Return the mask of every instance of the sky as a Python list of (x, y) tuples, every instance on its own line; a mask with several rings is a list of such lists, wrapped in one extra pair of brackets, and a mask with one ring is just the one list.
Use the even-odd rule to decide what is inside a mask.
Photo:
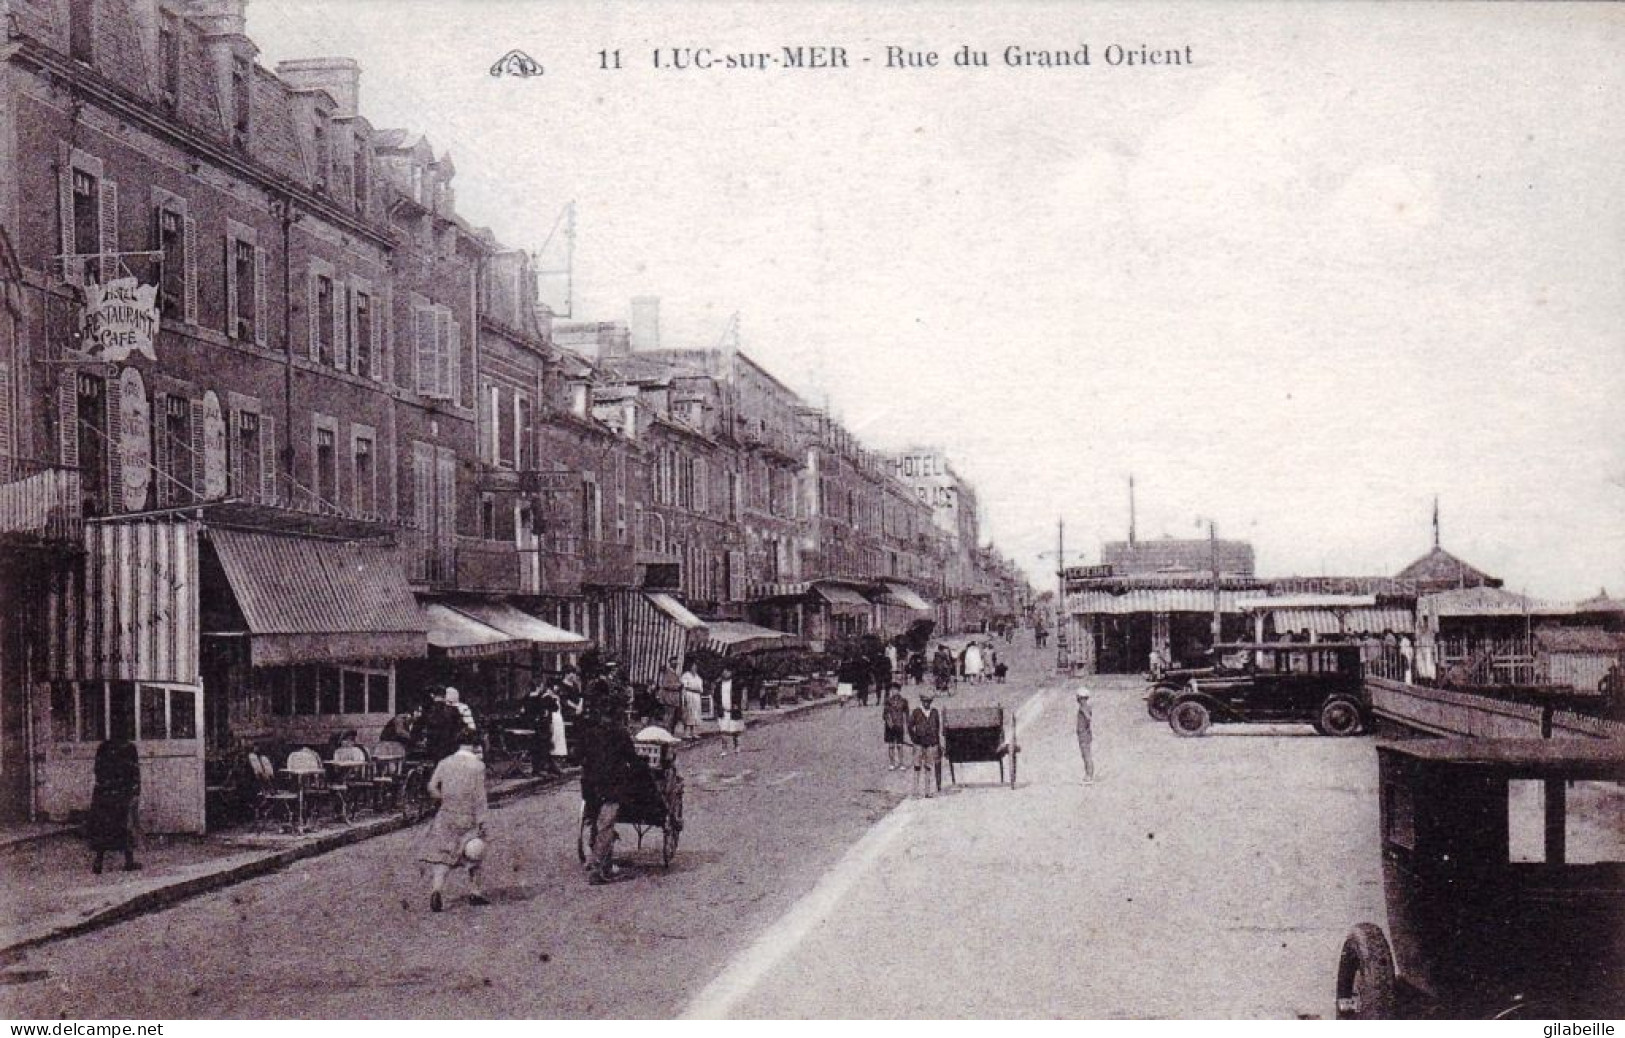
[[(1625, 8), (1593, 5), (583, 4), (490, 0), (250, 0), (249, 27), (264, 61), (342, 54), (360, 61), (362, 113), (376, 126), (417, 129), (454, 158), (459, 212), (515, 248), (541, 249), (566, 203), (577, 212), (572, 313), (579, 320), (625, 320), (633, 295), (661, 296), (663, 345), (711, 347), (737, 312), (742, 348), (877, 449), (940, 444), (980, 493), (985, 533), (1042, 587), (1053, 586), (1057, 520), (1065, 519), (1068, 563), (1098, 561), (1101, 542), (1126, 536), (1130, 474), (1136, 477), (1138, 536), (1247, 538), (1265, 575), (1392, 574), (1430, 548), (1435, 495), (1445, 547), (1519, 591), (1560, 601), (1625, 590), (1625, 126)], [(801, 45), (845, 47), (849, 69), (656, 69), (653, 52), (707, 46), (714, 58)], [(1006, 67), (1005, 47), (1074, 51), (1089, 45), (1089, 67)], [(1190, 65), (1130, 67), (1105, 62), (1109, 46), (1190, 52)], [(512, 47), (541, 61), (542, 76), (495, 79), (487, 68)], [(939, 54), (936, 68), (885, 68), (887, 47)], [(988, 52), (988, 67), (956, 67), (959, 47)], [(621, 69), (601, 69), (599, 51), (620, 51)], [(557, 278), (543, 292), (564, 305)]]

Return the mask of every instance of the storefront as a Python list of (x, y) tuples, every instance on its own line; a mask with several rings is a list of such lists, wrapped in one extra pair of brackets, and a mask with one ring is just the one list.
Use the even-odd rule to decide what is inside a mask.
[(908, 632), (913, 625), (922, 620), (935, 620), (936, 608), (908, 585), (892, 581), (884, 581), (869, 596), (873, 606), (873, 620), (872, 629), (888, 640)]
[(657, 592), (627, 592), (623, 611), (624, 629), (619, 652), (629, 680), (635, 684), (652, 685), (666, 661), (674, 657), (681, 660), (705, 644), (707, 625), (669, 594)]
[(202, 832), (204, 828), (204, 692), (199, 659), (199, 523), (184, 518), (89, 523), (84, 535), (84, 555), (55, 582), (44, 603), (49, 637), (45, 682), (35, 687), (34, 716), (41, 757), (36, 776), (36, 806), (41, 817), (66, 818), (89, 807), (96, 748), (114, 731), (134, 738), (142, 767), (141, 826), (149, 832)]
[(406, 711), (420, 705), (425, 688), (435, 685), (456, 687), (478, 719), (511, 713), (531, 688), (547, 676), (561, 673), (563, 666), (594, 645), (590, 639), (540, 620), (507, 600), (456, 597), (422, 600), (422, 611), (428, 630), (429, 658), (402, 666), (403, 695), (398, 704)]

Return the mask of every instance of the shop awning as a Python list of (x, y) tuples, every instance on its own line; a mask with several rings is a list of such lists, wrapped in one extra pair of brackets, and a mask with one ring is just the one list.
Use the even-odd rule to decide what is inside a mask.
[(647, 593), (646, 598), (658, 609), (672, 620), (684, 628), (691, 630), (703, 628), (707, 625), (673, 597), (663, 593)]
[(805, 642), (798, 636), (748, 623), (735, 621), (707, 621), (707, 648), (720, 655), (741, 655), (766, 650), (804, 648)]
[(363, 659), (415, 658), (426, 655), (428, 626), (407, 584), (398, 552), (390, 548), (219, 528), (213, 528), (207, 538), (231, 588), (248, 629), (251, 663), (256, 666)]
[(524, 647), (528, 643), (481, 622), (470, 616), (437, 602), (423, 603), (423, 614), (429, 626), (427, 641), (432, 650), (454, 659), (479, 658), (501, 655)]
[(868, 611), (870, 602), (860, 591), (843, 585), (821, 581), (813, 583), (813, 592), (830, 605), (835, 612)]
[(929, 613), (933, 611), (933, 607), (910, 587), (900, 584), (886, 583), (876, 600), (885, 604), (904, 607), (916, 611)]
[(812, 584), (807, 581), (792, 581), (788, 582), (760, 582), (750, 586), (747, 593), (747, 600), (758, 601), (783, 598), (801, 598), (811, 590)]
[(509, 602), (494, 600), (490, 601), (459, 601), (451, 604), (452, 608), (529, 645), (546, 652), (579, 652), (591, 647), (592, 641), (573, 632), (555, 626), (520, 610)]
[(1276, 609), (1271, 613), (1274, 630), (1279, 634), (1307, 631), (1315, 634), (1380, 635), (1385, 633), (1414, 634), (1416, 621), (1409, 610), (1398, 608), (1352, 608), (1348, 609)]

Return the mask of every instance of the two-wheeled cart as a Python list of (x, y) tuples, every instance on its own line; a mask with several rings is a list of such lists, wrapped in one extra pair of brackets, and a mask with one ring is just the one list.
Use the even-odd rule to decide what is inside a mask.
[[(673, 741), (634, 740), (634, 746), (648, 766), (651, 782), (639, 784), (640, 792), (620, 805), (615, 824), (633, 827), (640, 851), (646, 834), (657, 829), (661, 831), (661, 865), (668, 868), (675, 853), (683, 826), (683, 780), (676, 767), (675, 750), (679, 744)], [(577, 845), (578, 858), (584, 864), (597, 834), (598, 805), (588, 803), (584, 798), (581, 808)]]
[(1007, 713), (1001, 703), (989, 706), (974, 706), (947, 708), (943, 710), (944, 755), (949, 763), (950, 780), (957, 783), (955, 764), (998, 763), (1001, 785), (1005, 779), (1005, 760), (1009, 761), (1009, 783), (1015, 787), (1019, 749), (1016, 739), (1014, 713)]

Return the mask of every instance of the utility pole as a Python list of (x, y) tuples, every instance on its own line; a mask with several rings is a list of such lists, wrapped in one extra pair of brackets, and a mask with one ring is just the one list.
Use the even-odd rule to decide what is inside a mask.
[(1070, 667), (1068, 638), (1064, 621), (1066, 616), (1065, 599), (1065, 559), (1064, 536), (1064, 518), (1058, 518), (1057, 575), (1058, 579), (1055, 626), (1057, 641), (1057, 669), (1064, 671)]
[(1216, 524), (1210, 518), (1210, 562), (1212, 574), (1212, 642), (1215, 650), (1221, 640), (1221, 613), (1220, 576), (1217, 545)]

